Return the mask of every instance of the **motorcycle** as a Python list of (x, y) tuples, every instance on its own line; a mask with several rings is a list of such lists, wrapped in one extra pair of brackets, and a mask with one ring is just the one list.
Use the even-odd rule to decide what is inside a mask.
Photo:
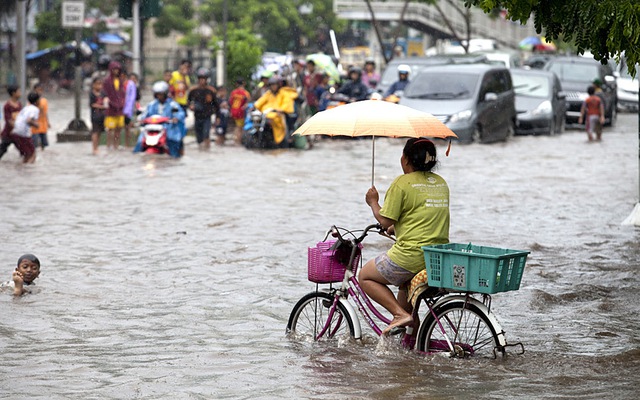
[(275, 143), (273, 128), (271, 120), (275, 118), (283, 118), (276, 110), (269, 109), (262, 112), (256, 109), (255, 109), (250, 112), (244, 127), (244, 133), (242, 139), (242, 144), (248, 149), (271, 149), (287, 147), (288, 145), (286, 138), (279, 143)]
[(164, 124), (170, 122), (170, 118), (168, 117), (157, 115), (153, 115), (145, 118), (141, 121), (141, 143), (140, 152), (151, 154), (167, 154), (168, 152), (166, 132), (166, 128)]

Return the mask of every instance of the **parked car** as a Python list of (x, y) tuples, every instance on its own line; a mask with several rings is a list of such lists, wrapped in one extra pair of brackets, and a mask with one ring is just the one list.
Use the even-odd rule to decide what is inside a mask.
[(468, 55), (448, 54), (446, 55), (439, 55), (424, 57), (395, 58), (389, 62), (381, 76), (381, 80), (375, 89), (380, 93), (385, 93), (392, 84), (398, 80), (398, 73), (397, 69), (399, 65), (404, 64), (411, 66), (410, 81), (419, 71), (428, 66), (450, 64), (473, 63), (482, 63), (488, 61), (485, 55)]
[(510, 69), (515, 95), (515, 103), (517, 118), (515, 130), (515, 134), (547, 134), (552, 135), (562, 133), (565, 127), (565, 118), (566, 102), (559, 78), (551, 71), (519, 69)]
[(507, 68), (518, 68), (522, 66), (522, 61), (519, 53), (511, 51), (497, 50), (491, 51), (479, 51), (472, 54), (485, 55), (490, 63), (504, 66)]
[(515, 95), (509, 70), (504, 67), (490, 64), (467, 64), (463, 65), (445, 65), (425, 67), (414, 77), (406, 88), (399, 103), (432, 114), (454, 131), (460, 140), (466, 142), (474, 141), (487, 143), (504, 140), (513, 135), (516, 120)]
[[(639, 111), (639, 81), (638, 76), (632, 79), (625, 62), (621, 62), (614, 73), (617, 77), (617, 85), (618, 111)], [(640, 73), (640, 64), (636, 66), (636, 74)]]
[(587, 90), (589, 86), (593, 84), (596, 79), (602, 83), (602, 92), (600, 95), (604, 101), (605, 115), (605, 125), (614, 126), (617, 114), (617, 88), (616, 81), (611, 64), (604, 65), (592, 58), (584, 57), (558, 57), (552, 59), (545, 65), (544, 69), (555, 73), (559, 78), (566, 97), (567, 108), (566, 113), (566, 121), (568, 124), (577, 123), (580, 116), (581, 107), (584, 101), (587, 97)]

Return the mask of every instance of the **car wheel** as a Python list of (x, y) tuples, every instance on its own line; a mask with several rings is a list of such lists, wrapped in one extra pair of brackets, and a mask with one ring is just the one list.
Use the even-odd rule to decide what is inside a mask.
[(608, 121), (608, 122), (604, 124), (607, 126), (614, 127), (617, 119), (617, 101), (616, 104), (611, 106), (611, 112), (609, 116)]
[(553, 116), (550, 121), (549, 125), (549, 129), (548, 133), (551, 137), (552, 136), (556, 134), (556, 125), (555, 116)]
[(515, 123), (512, 119), (509, 124), (507, 128), (507, 133), (505, 139), (506, 140), (510, 139), (511, 138), (515, 135)]
[(479, 125), (476, 125), (472, 137), (472, 141), (478, 143), (482, 143), (483, 139), (483, 136), (481, 128)]
[(560, 120), (560, 124), (558, 128), (557, 133), (560, 134), (564, 133), (566, 128), (566, 120), (563, 115), (563, 117)]

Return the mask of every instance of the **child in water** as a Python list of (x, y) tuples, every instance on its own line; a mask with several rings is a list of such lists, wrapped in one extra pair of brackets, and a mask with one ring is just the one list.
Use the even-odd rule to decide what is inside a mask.
[(29, 292), (25, 287), (26, 286), (36, 285), (33, 281), (40, 275), (40, 261), (34, 254), (24, 254), (18, 259), (17, 266), (12, 275), (12, 281), (10, 281), (0, 284), (0, 287), (13, 287), (13, 294), (17, 297)]

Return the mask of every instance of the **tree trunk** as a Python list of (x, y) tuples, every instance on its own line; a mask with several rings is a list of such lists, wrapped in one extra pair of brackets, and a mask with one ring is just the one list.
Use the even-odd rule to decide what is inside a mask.
[(397, 27), (394, 32), (392, 51), (390, 60), (394, 58), (395, 54), (395, 49), (397, 45), (397, 42), (400, 31), (404, 23), (404, 20), (407, 9), (408, 8), (409, 0), (405, 0), (405, 1), (401, 14), (398, 26)]
[(378, 24), (375, 18), (375, 15), (370, 3), (370, 0), (366, 0), (366, 3), (370, 13), (371, 17), (371, 21), (373, 26), (380, 46), (385, 63), (386, 64), (388, 64), (389, 60), (386, 55), (384, 49), (382, 38), (380, 33)]

